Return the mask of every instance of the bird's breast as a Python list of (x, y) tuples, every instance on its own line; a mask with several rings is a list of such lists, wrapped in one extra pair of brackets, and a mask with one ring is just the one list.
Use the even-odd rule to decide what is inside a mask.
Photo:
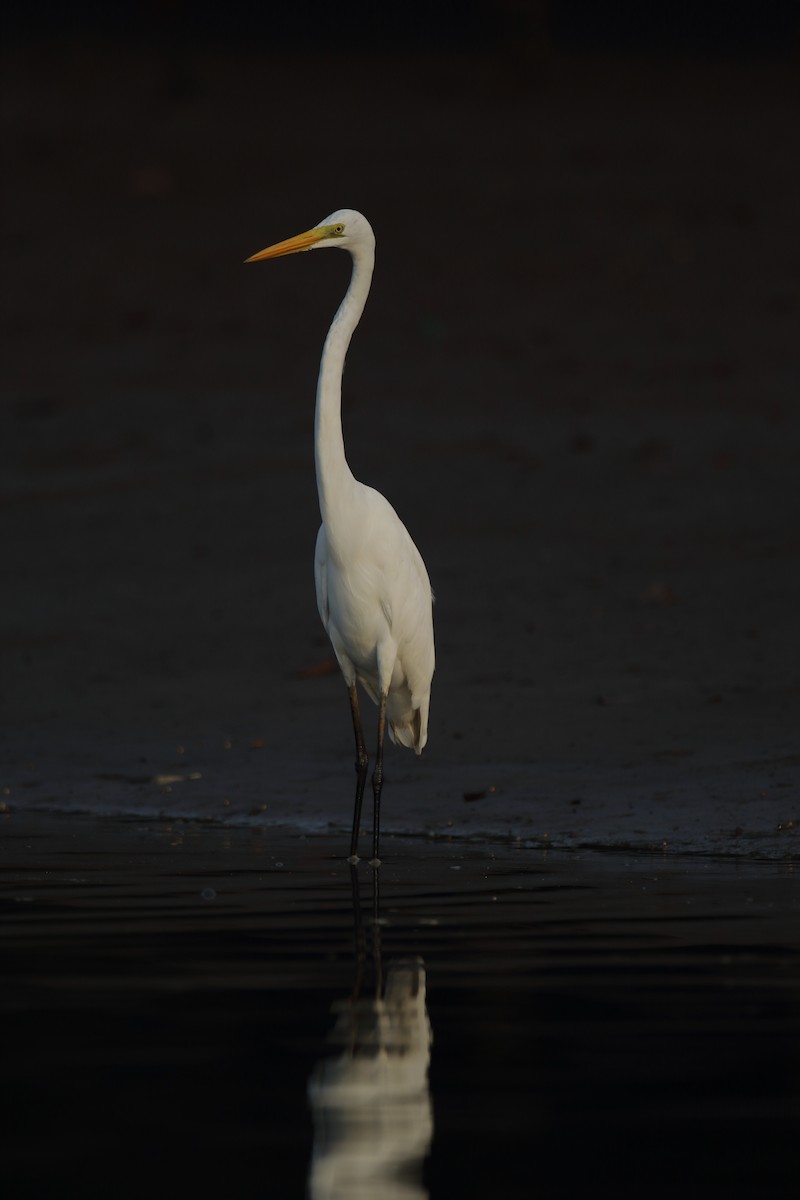
[(430, 583), (423, 561), (404, 525), (384, 496), (359, 483), (344, 510), (324, 520), (321, 538), (327, 594), (327, 627), (335, 647), (339, 647), (363, 677), (376, 676), (379, 648), (384, 665), (388, 655), (395, 657), (394, 684), (399, 686), (407, 676), (431, 676), (433, 667), (432, 601)]
[(335, 629), (354, 661), (364, 666), (374, 661), (377, 646), (391, 632), (383, 600), (379, 573), (367, 565), (351, 562), (345, 567), (328, 561), (328, 592), (329, 622)]

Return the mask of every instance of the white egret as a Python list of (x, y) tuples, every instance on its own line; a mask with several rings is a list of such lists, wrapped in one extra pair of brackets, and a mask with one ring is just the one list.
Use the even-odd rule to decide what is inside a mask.
[(349, 251), (353, 261), (350, 285), (331, 325), (324, 344), (317, 386), (315, 424), (315, 454), (317, 486), (322, 523), (316, 540), (315, 569), (317, 605), (348, 689), (355, 737), (357, 778), (350, 850), (351, 861), (356, 862), (362, 803), (369, 761), (360, 718), (357, 686), (360, 682), (378, 707), (377, 749), (372, 780), (374, 802), (373, 863), (379, 863), (379, 830), (384, 738), (387, 725), (391, 740), (421, 753), (426, 743), (431, 682), (434, 670), (434, 650), (431, 585), (423, 559), (394, 509), (379, 492), (355, 479), (346, 460), (341, 419), (341, 383), (346, 353), (368, 297), (374, 268), (375, 238), (368, 220), (357, 211), (342, 209), (331, 214), (319, 226), (262, 250), (245, 261), (251, 262), (329, 246)]

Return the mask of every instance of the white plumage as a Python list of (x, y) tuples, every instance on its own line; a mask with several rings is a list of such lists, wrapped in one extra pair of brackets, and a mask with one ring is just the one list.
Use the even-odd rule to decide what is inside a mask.
[(384, 730), (387, 723), (391, 740), (421, 752), (426, 743), (431, 682), (434, 670), (434, 651), (431, 586), (422, 557), (394, 509), (380, 493), (355, 479), (346, 461), (341, 422), (341, 382), (347, 348), (366, 304), (374, 267), (375, 237), (364, 215), (347, 209), (334, 212), (316, 228), (267, 248), (246, 261), (254, 261), (317, 248), (336, 247), (349, 250), (354, 264), (350, 284), (325, 340), (318, 382), (315, 425), (316, 473), (322, 523), (316, 542), (315, 573), (318, 609), (348, 688), (355, 732), (357, 783), (350, 857), (356, 858), (367, 758), (361, 727), (356, 685), (360, 682), (379, 708), (377, 757), (374, 774), (373, 862), (378, 863), (380, 803)]

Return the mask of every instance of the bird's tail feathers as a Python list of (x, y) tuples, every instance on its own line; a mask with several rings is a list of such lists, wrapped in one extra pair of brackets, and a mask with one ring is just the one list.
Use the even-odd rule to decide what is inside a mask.
[[(417, 755), (421, 754), (427, 740), (427, 729), (423, 727), (420, 709), (411, 709), (405, 708), (402, 713), (394, 714), (389, 711), (388, 724), (389, 737), (393, 742), (415, 750)], [(389, 702), (390, 708), (392, 699), (390, 695)]]

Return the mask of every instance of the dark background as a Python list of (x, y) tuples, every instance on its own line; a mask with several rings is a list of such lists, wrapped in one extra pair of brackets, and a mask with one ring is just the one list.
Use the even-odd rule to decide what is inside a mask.
[(17, 36), (95, 34), (153, 42), (172, 36), (184, 44), (220, 39), (232, 45), (255, 36), (265, 45), (296, 45), (299, 38), (304, 46), (390, 50), (396, 48), (448, 50), (486, 47), (490, 43), (528, 36), (538, 37), (560, 50), (621, 51), (660, 56), (688, 53), (708, 57), (726, 55), (785, 54), (798, 30), (797, 7), (787, 0), (758, 3), (754, 0), (683, 0), (647, 6), (628, 0), (613, 3), (576, 0), (467, 0), (455, 7), (410, 2), (399, 7), (355, 2), (340, 10), (319, 0), (296, 6), (248, 3), (211, 4), (177, 0), (147, 0), (110, 6), (99, 2), (64, 5), (53, 2), (10, 6), (5, 25)]
[[(334, 860), (346, 844), (351, 782), (349, 713), (315, 611), (311, 564), (318, 519), (310, 432), (319, 347), (348, 277), (344, 255), (307, 255), (250, 268), (241, 259), (346, 204), (365, 210), (379, 238), (375, 287), (348, 361), (343, 418), (353, 469), (391, 497), (425, 555), (436, 591), (437, 661), (429, 745), (422, 760), (392, 752), (384, 797), (385, 958), (402, 948), (430, 959), (438, 1147), (428, 1171), (434, 1190), (457, 1152), (476, 1189), (498, 1174), (497, 1139), (485, 1140), (487, 1096), (511, 1146), (509, 1185), (531, 1190), (518, 1134), (543, 1152), (541, 1171), (555, 1186), (573, 1166), (658, 1191), (662, 1179), (735, 1189), (786, 1171), (794, 1057), (791, 860), (800, 819), (797, 648), (800, 446), (800, 308), (798, 24), (795, 5), (584, 4), (357, 7), (156, 4), (16, 6), (3, 18), (5, 394), (0, 409), (0, 761), (9, 934), (18, 934), (6, 997), (16, 1024), (8, 1119), (25, 1182), (53, 1170), (85, 1190), (123, 1155), (128, 1189), (144, 1154), (204, 1183), (223, 1170), (265, 1194), (264, 1134), (284, 1136), (294, 1180), (304, 1171), (302, 1087), (328, 1027), (334, 965), (346, 962), (352, 937), (349, 884)], [(45, 821), (26, 807), (210, 817), (212, 822)], [(614, 886), (592, 878), (592, 855), (549, 856), (548, 845), (613, 847), (625, 854), (596, 856)], [(328, 840), (272, 830), (271, 821), (336, 828)], [(596, 1147), (565, 1166), (559, 1147)], [(636, 1127), (610, 1165), (602, 1152)], [(498, 831), (513, 843), (495, 862)]]
[(373, 7), (152, 4), (12, 7), (4, 56), (6, 398), (0, 414), (6, 749), (9, 779), (58, 793), (66, 762), (131, 764), (179, 745), (258, 739), (275, 751), (273, 780), (293, 780), (299, 760), (339, 763), (349, 740), (348, 715), (315, 612), (310, 566), (317, 520), (311, 445), (313, 391), (321, 342), (348, 275), (341, 255), (312, 255), (244, 269), (244, 257), (346, 205), (364, 210), (377, 230), (379, 270), (347, 365), (344, 422), (354, 472), (389, 495), (424, 553), (437, 595), (437, 668), (430, 747), (440, 765), (534, 763), (537, 792), (573, 798), (595, 789), (599, 771), (647, 770), (649, 795), (709, 802), (722, 771), (733, 770), (743, 796), (771, 794), (796, 767), (797, 480), (800, 475), (797, 328), (800, 314), (798, 20), (794, 4), (606, 5), (580, 3)]

